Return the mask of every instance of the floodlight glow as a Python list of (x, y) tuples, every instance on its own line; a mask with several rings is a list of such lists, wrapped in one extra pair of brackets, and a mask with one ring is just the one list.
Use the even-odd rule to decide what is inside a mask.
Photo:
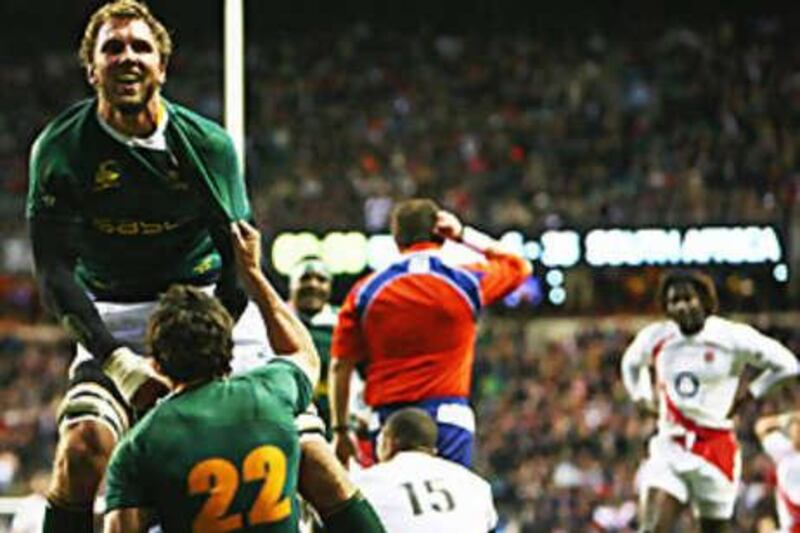
[(272, 261), (277, 271), (287, 276), (291, 270), (302, 257), (309, 255), (321, 255), (320, 244), (319, 239), (313, 234), (309, 232), (301, 233), (284, 233), (279, 235), (273, 243), (272, 250)]
[(788, 265), (782, 263), (775, 266), (773, 270), (773, 276), (775, 280), (781, 283), (784, 283), (788, 281), (789, 274)]
[(562, 287), (558, 287), (550, 290), (548, 294), (548, 297), (551, 303), (555, 305), (562, 305), (566, 299), (566, 292)]
[(367, 264), (373, 270), (378, 270), (386, 267), (399, 257), (400, 253), (392, 236), (387, 234), (371, 236), (367, 242)]
[(577, 232), (570, 230), (563, 231), (547, 231), (542, 234), (541, 239), (543, 250), (541, 261), (545, 266), (553, 266), (570, 267), (575, 265), (579, 261), (581, 253), (580, 246), (580, 238)]
[(518, 255), (523, 255), (524, 251), (524, 236), (518, 231), (508, 231), (502, 235), (502, 236), (499, 240), (504, 249), (509, 251)]
[(331, 271), (337, 273), (357, 274), (363, 271), (367, 264), (367, 237), (361, 232), (333, 232), (326, 235), (322, 242), (322, 258)]
[(529, 241), (524, 244), (523, 253), (525, 257), (532, 261), (536, 261), (540, 259), (542, 252), (542, 248), (540, 244), (536, 241)]
[(555, 287), (561, 286), (564, 280), (564, 275), (562, 271), (557, 269), (554, 269), (547, 272), (545, 278), (547, 282), (550, 286)]

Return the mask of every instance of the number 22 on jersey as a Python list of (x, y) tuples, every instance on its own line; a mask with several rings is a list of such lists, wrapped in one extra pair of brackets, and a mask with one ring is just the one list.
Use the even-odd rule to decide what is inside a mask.
[[(233, 462), (220, 458), (209, 458), (198, 463), (191, 469), (187, 480), (188, 490), (191, 495), (210, 494), (193, 522), (192, 532), (197, 533), (204, 533), (228, 531), (239, 529), (244, 526), (242, 513), (225, 515), (235, 496), (240, 484), (239, 472)], [(246, 456), (242, 464), (242, 481), (247, 482), (265, 480), (247, 516), (249, 525), (277, 522), (291, 515), (292, 509), (289, 497), (280, 498), (286, 480), (287, 460), (283, 452), (275, 446), (265, 445), (254, 449)]]

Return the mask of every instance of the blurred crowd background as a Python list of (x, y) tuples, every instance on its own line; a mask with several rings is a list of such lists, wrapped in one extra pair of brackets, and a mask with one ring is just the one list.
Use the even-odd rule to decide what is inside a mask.
[[(351, 20), (323, 24), (324, 13), (307, 21), (287, 15), (292, 31), (254, 22), (247, 33), (247, 180), (258, 221), (268, 238), (284, 230), (384, 232), (394, 201), (412, 196), (431, 196), (469, 222), (495, 233), (515, 228), (528, 235), (561, 228), (768, 224), (780, 228), (791, 273), (799, 266), (800, 130), (800, 44), (790, 18), (747, 13), (706, 17), (695, 23), (676, 17), (625, 18), (603, 10), (599, 26), (575, 13), (568, 24), (514, 24), (487, 7), (471, 16), (458, 13), (451, 28), (425, 23), (424, 9), (411, 24), (387, 24), (385, 14), (368, 10), (365, 23)], [(523, 531), (586, 531), (592, 524), (630, 531), (636, 468), (654, 422), (633, 410), (618, 377), (619, 357), (639, 325), (657, 311), (651, 301), (659, 269), (590, 269), (584, 266), (565, 272), (571, 297), (561, 309), (493, 310), (484, 321), (475, 370), (475, 400), (479, 419), (478, 471), (490, 479), (504, 520)], [(35, 39), (21, 27), (0, 38), (0, 351), (0, 495), (27, 494), (31, 478), (48, 469), (56, 434), (54, 417), (73, 347), (43, 314), (32, 278), (24, 221), (28, 149), (40, 127), (66, 106), (90, 93), (75, 57), (82, 24), (97, 2), (77, 2), (49, 13), (64, 25)], [(157, 15), (163, 9), (178, 42), (165, 95), (218, 120), (222, 114), (222, 59), (217, 35), (195, 19), (222, 15), (202, 3), (192, 14), (153, 0)], [(777, 284), (767, 268), (712, 268), (725, 311), (748, 310), (746, 319), (800, 353), (800, 334), (796, 329), (797, 280)], [(745, 454), (745, 486), (737, 516), (739, 531), (750, 530), (771, 478), (769, 465), (754, 443), (751, 427), (757, 412), (751, 405), (740, 414), (739, 426)], [(0, 12), (34, 22), (32, 3), (11, 0)], [(789, 395), (759, 408), (769, 412), (798, 399)], [(353, 280), (336, 280), (339, 296)]]

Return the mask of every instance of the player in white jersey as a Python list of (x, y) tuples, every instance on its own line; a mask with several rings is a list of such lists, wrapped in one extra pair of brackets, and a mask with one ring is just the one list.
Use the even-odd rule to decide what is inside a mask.
[(779, 415), (772, 415), (759, 418), (755, 425), (755, 431), (764, 449), (776, 464), (777, 470), (777, 483), (775, 499), (780, 527), (779, 531), (785, 533), (800, 533), (800, 412), (791, 412)]
[(352, 478), (376, 510), (388, 533), (402, 533), (433, 532), (484, 533), (494, 530), (498, 522), (489, 483), (459, 464), (435, 456), (435, 446), (438, 432), (436, 424), (426, 412), (417, 408), (404, 408), (392, 414), (387, 420), (378, 438), (378, 465), (352, 474)]
[[(642, 466), (640, 492), (642, 499), (641, 525), (644, 531), (670, 531), (683, 507), (688, 503), (699, 518), (702, 531), (723, 531), (732, 516), (740, 474), (740, 457), (732, 417), (737, 407), (750, 396), (760, 399), (776, 382), (799, 373), (798, 360), (784, 346), (747, 325), (730, 321), (716, 316), (717, 301), (713, 283), (707, 276), (696, 272), (678, 271), (666, 275), (659, 291), (659, 300), (668, 319), (651, 324), (640, 331), (622, 358), (622, 375), (625, 387), (632, 398), (645, 409), (658, 412), (658, 431), (650, 440), (648, 458)], [(740, 378), (747, 364), (764, 370), (747, 387), (740, 389)]]

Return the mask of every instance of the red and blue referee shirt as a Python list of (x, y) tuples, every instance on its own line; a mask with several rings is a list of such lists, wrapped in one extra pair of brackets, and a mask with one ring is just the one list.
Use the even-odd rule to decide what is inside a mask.
[(332, 344), (332, 357), (367, 362), (366, 403), (372, 407), (442, 397), (466, 397), (470, 389), (477, 316), (481, 309), (508, 294), (522, 283), (533, 269), (528, 261), (514, 254), (487, 252), (485, 263), (455, 266), (445, 263), (437, 253), (440, 246), (434, 243), (419, 243), (408, 248), (398, 261), (359, 280), (349, 292), (341, 309)]

